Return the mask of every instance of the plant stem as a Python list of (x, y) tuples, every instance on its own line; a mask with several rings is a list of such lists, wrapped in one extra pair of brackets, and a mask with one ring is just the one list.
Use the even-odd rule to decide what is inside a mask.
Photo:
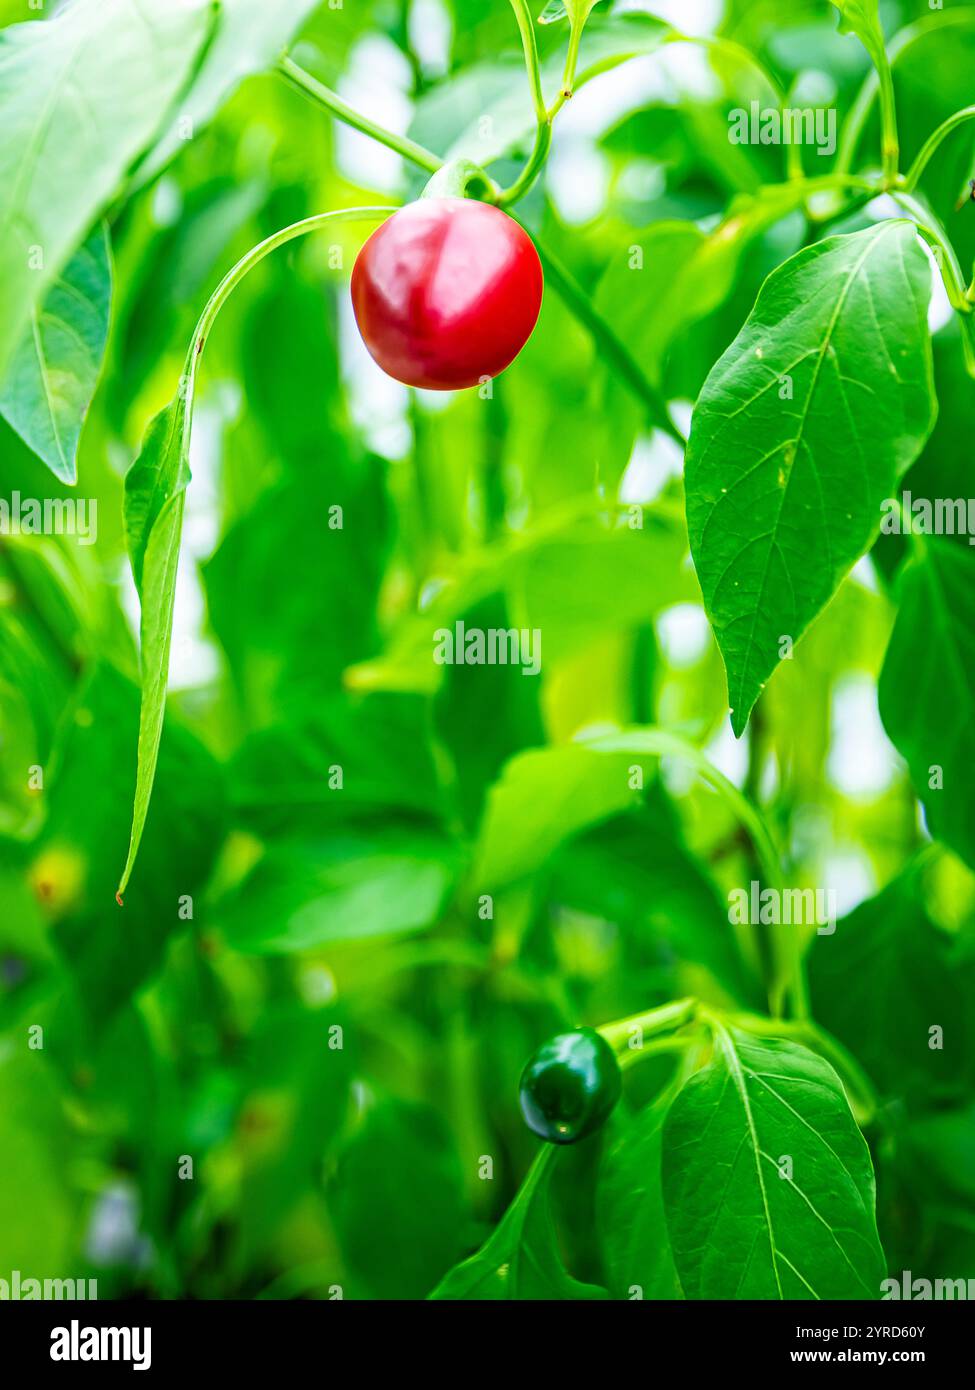
[[(877, 68), (872, 68), (867, 75), (848, 114), (841, 136), (836, 165), (837, 172), (848, 171), (852, 166), (859, 142), (880, 86)], [(943, 31), (946, 26), (975, 26), (975, 11), (962, 9), (925, 16), (897, 32), (888, 45), (888, 60), (891, 68), (909, 48), (932, 33)]]
[(224, 276), (209, 300), (200, 318), (188, 356), (188, 365), (192, 365), (193, 377), (207, 337), (214, 321), (235, 287), (256, 265), (277, 248), (295, 239), (334, 223), (383, 219), (397, 210), (396, 205), (359, 207), (319, 213), (279, 230), (254, 247)]
[(956, 112), (942, 123), (927, 139), (912, 164), (903, 182), (904, 191), (910, 192), (915, 189), (927, 165), (945, 138), (955, 129), (967, 121), (975, 119), (975, 106), (968, 106)]
[(881, 118), (881, 159), (885, 183), (890, 187), (898, 182), (900, 153), (892, 72), (886, 52), (882, 52), (877, 61), (878, 65)]
[(584, 24), (578, 24), (573, 23), (571, 27), (568, 49), (561, 87), (557, 96), (548, 111), (548, 119), (552, 120), (566, 102), (573, 94), (575, 76)]
[(546, 119), (546, 123), (537, 125), (534, 145), (526, 165), (512, 185), (501, 192), (497, 199), (498, 206), (504, 207), (512, 205), (527, 193), (536, 180), (543, 167), (551, 145), (552, 137), (552, 127), (550, 121)]
[(539, 126), (546, 124), (549, 118), (542, 88), (540, 66), (532, 17), (526, 0), (510, 0), (520, 32), (529, 82), (536, 119)]
[(686, 998), (636, 1015), (601, 1025), (597, 1030), (614, 1049), (620, 1051), (628, 1047), (633, 1031), (638, 1030), (642, 1038), (677, 1029), (695, 1018), (698, 1008), (698, 1001), (692, 998)]
[(897, 190), (893, 194), (894, 199), (908, 213), (923, 238), (933, 249), (951, 306), (961, 315), (971, 317), (973, 306), (967, 295), (966, 287), (958, 258), (943, 226), (932, 211), (909, 193)]
[(325, 107), (339, 119), (431, 173), (435, 173), (444, 163), (437, 155), (405, 136), (401, 136), (389, 131), (353, 109), (334, 92), (319, 82), (286, 55), (279, 61), (278, 70), (296, 88)]

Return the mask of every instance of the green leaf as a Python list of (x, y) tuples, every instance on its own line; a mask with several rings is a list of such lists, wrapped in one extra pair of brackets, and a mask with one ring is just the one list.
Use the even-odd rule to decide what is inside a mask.
[(474, 878), (487, 891), (514, 883), (538, 869), (569, 836), (640, 803), (643, 793), (632, 788), (627, 772), (634, 759), (624, 753), (600, 758), (584, 747), (574, 746), (529, 750), (512, 758), (490, 794), (479, 838)]
[(889, 736), (908, 764), (914, 788), (924, 805), (929, 829), (975, 868), (975, 785), (972, 778), (975, 755), (975, 554), (962, 546), (934, 537), (918, 538), (917, 551), (902, 572), (898, 586), (899, 610), (879, 683), (879, 710)]
[[(221, 0), (217, 31), (197, 74), (179, 104), (178, 121), (180, 126), (187, 124), (194, 137), (246, 78), (272, 68), (308, 17), (320, 5), (320, 0), (276, 0), (273, 5), (264, 0)], [(174, 117), (170, 127), (144, 161), (137, 174), (139, 183), (151, 180), (181, 148), (183, 142)]]
[(457, 869), (456, 854), (449, 840), (423, 829), (386, 827), (380, 830), (330, 831), (318, 838), (275, 843), (224, 909), (221, 917), (228, 939), (237, 949), (265, 953), (301, 951), (325, 944), (411, 932), (428, 926), (438, 918), (454, 882)]
[(181, 4), (123, 0), (77, 0), (49, 21), (24, 23), (0, 32), (0, 127), (4, 132), (0, 161), (0, 185), (5, 189), (4, 210), (0, 217), (0, 293), (5, 307), (0, 333), (0, 369), (2, 373), (48, 289), (120, 187), (129, 168), (154, 137), (163, 119), (180, 93), (207, 36), (213, 12), (209, 0), (189, 0)]
[(881, 504), (917, 456), (934, 423), (935, 403), (927, 311), (931, 273), (911, 224), (898, 219), (853, 234), (830, 238), (798, 253), (769, 277), (745, 326), (709, 375), (694, 413), (686, 464), (687, 513), (691, 547), (709, 617), (725, 661), (734, 730), (739, 736), (768, 678), (779, 663), (783, 637), (797, 642), (878, 532)]
[(666, 1097), (642, 1108), (602, 1160), (597, 1191), (597, 1217), (613, 1296), (632, 1299), (636, 1288), (643, 1300), (680, 1300), (683, 1296), (672, 1254), (666, 1222), (661, 1184), (662, 1129), (669, 1109)]
[(31, 308), (28, 330), (14, 351), (0, 390), (0, 412), (58, 478), (72, 485), (76, 480), (76, 456), (81, 430), (100, 375), (109, 326), (112, 283), (110, 246), (107, 227), (100, 223), (50, 286), (42, 303)]
[(780, 877), (777, 854), (764, 823), (750, 802), (695, 746), (668, 731), (645, 726), (597, 736), (562, 747), (527, 750), (511, 759), (490, 795), (477, 846), (474, 878), (499, 888), (535, 872), (567, 838), (641, 803), (644, 793), (633, 786), (632, 767), (643, 769), (643, 784), (649, 784), (658, 758), (672, 757), (684, 763), (721, 796), (748, 833), (759, 854), (768, 882), (775, 883)]
[(663, 1132), (663, 1193), (675, 1262), (686, 1297), (693, 1299), (869, 1299), (878, 1298), (885, 1265), (876, 1229), (874, 1176), (868, 1148), (854, 1121), (839, 1078), (827, 1062), (796, 1043), (757, 1038), (717, 1024), (711, 1061), (688, 1081), (672, 1105)]
[[(926, 1105), (954, 1100), (971, 1084), (975, 1070), (975, 1029), (971, 1021), (972, 969), (961, 962), (960, 943), (930, 920), (918, 890), (907, 877), (900, 877), (837, 923), (835, 934), (817, 937), (809, 957), (809, 977), (814, 1017), (853, 1052), (882, 1092), (893, 1099)], [(932, 1047), (932, 1026), (943, 1029), (942, 1047)]]
[(186, 489), (189, 479), (189, 449), (198, 369), (206, 338), (227, 299), (249, 271), (275, 249), (304, 234), (335, 223), (369, 220), (385, 215), (386, 209), (354, 208), (320, 214), (285, 227), (251, 249), (220, 282), (203, 311), (191, 343), (176, 398), (151, 422), (141, 453), (126, 476), (125, 521), (127, 544), (141, 606), (140, 634), (142, 695), (137, 776), (129, 850), (116, 895), (121, 899), (135, 863), (149, 807), (164, 716), (176, 586)]
[(606, 1289), (576, 1281), (564, 1268), (549, 1205), (549, 1177), (556, 1150), (548, 1146), (540, 1152), (521, 1189), (492, 1235), (480, 1250), (448, 1273), (431, 1295), (431, 1299), (452, 1301), (605, 1300), (608, 1296)]
[(125, 519), (128, 548), (141, 606), (140, 633), (142, 700), (138, 746), (138, 767), (129, 850), (117, 894), (124, 892), (136, 860), (148, 812), (164, 718), (178, 566), (186, 487), (190, 477), (188, 459), (192, 404), (185, 399), (192, 391), (192, 375), (187, 386), (151, 423), (141, 452), (125, 479)]

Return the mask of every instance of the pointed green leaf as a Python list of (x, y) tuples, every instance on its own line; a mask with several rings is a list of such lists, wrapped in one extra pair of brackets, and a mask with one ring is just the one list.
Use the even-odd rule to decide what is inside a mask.
[(878, 1298), (885, 1267), (876, 1227), (874, 1175), (869, 1151), (853, 1117), (840, 1080), (828, 1062), (798, 1044), (755, 1037), (717, 1025), (711, 1062), (688, 1081), (671, 1106), (663, 1134), (663, 1193), (674, 1258), (686, 1297), (693, 1299), (869, 1299)]
[(28, 329), (14, 351), (0, 390), (0, 412), (58, 478), (71, 485), (76, 482), (76, 456), (81, 430), (100, 375), (109, 326), (112, 280), (108, 227), (100, 223), (50, 287), (41, 305), (31, 308)]
[(925, 537), (899, 580), (899, 611), (880, 679), (879, 698), (881, 717), (892, 741), (908, 763), (914, 787), (925, 808), (929, 829), (975, 868), (975, 785), (971, 776), (975, 761), (975, 553), (944, 539)]
[(744, 327), (711, 372), (695, 409), (686, 463), (687, 514), (691, 547), (709, 617), (725, 661), (734, 729), (740, 736), (756, 699), (781, 658), (783, 637), (798, 641), (878, 532), (882, 503), (917, 456), (933, 425), (936, 407), (927, 314), (931, 272), (911, 224), (898, 219), (801, 250), (768, 278)]
[(125, 522), (130, 557), (141, 606), (140, 638), (142, 698), (138, 752), (138, 768), (129, 852), (117, 893), (123, 893), (135, 863), (149, 807), (163, 724), (171, 645), (176, 586), (186, 487), (190, 477), (188, 460), (192, 382), (191, 376), (186, 387), (149, 425), (142, 451), (126, 477)]

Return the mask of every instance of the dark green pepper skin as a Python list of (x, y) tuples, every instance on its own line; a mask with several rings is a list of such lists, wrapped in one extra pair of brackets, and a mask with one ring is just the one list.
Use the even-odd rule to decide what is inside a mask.
[(589, 1027), (549, 1038), (531, 1057), (522, 1073), (519, 1094), (522, 1111), (529, 1128), (544, 1140), (558, 1144), (574, 1143), (592, 1133), (602, 1125), (620, 1098), (622, 1086), (621, 1073), (612, 1046), (597, 1032)]

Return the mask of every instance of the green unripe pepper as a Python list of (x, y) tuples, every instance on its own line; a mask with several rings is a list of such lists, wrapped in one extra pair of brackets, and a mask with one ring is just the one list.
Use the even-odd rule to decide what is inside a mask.
[(530, 1058), (522, 1074), (519, 1091), (521, 1107), (527, 1124), (541, 1139), (558, 1144), (572, 1143), (592, 1133), (602, 1125), (620, 1098), (622, 1086), (621, 1073), (612, 1046), (592, 1028), (582, 1028), (550, 1038)]

